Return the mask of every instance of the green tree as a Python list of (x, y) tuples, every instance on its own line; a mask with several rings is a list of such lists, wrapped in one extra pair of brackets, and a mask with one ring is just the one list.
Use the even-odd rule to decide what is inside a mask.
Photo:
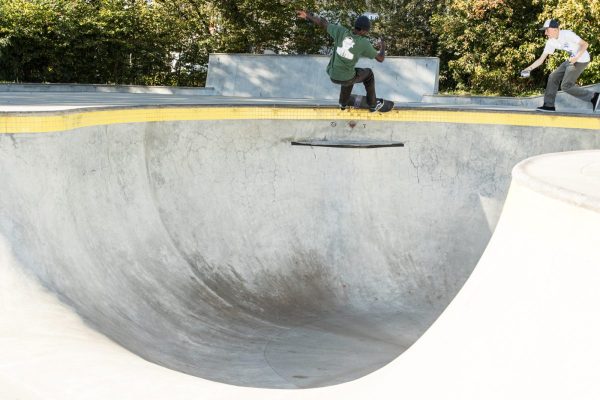
[(168, 30), (171, 26), (160, 5), (141, 0), (104, 0), (82, 1), (54, 0), (0, 0), (0, 79), (31, 82), (129, 83), (147, 84), (163, 82), (170, 73), (171, 50), (176, 39)]
[(97, 50), (97, 63), (99, 76), (108, 78), (115, 83), (150, 84), (160, 84), (170, 72), (171, 56), (169, 51), (173, 43), (171, 34), (164, 28), (169, 26), (160, 4), (150, 3), (144, 0), (103, 0), (95, 21), (103, 35), (96, 40)]
[(53, 54), (47, 50), (53, 46), (53, 40), (56, 35), (55, 27), (59, 16), (50, 5), (39, 5), (25, 0), (1, 0), (0, 7), (0, 59), (0, 73), (3, 79), (10, 77), (18, 81), (35, 81), (40, 79), (46, 72), (49, 63), (53, 62)]
[(433, 15), (431, 20), (434, 32), (439, 38), (439, 55), (442, 61), (440, 86), (445, 89), (453, 89), (475, 93), (509, 95), (521, 94), (539, 87), (541, 83), (542, 77), (528, 80), (522, 80), (518, 78), (519, 71), (530, 62), (543, 42), (543, 38), (537, 30), (538, 16), (542, 10), (541, 4), (525, 0), (447, 0), (443, 7)]
[(373, 0), (371, 3), (373, 12), (377, 13), (379, 18), (373, 32), (380, 35), (386, 39), (386, 44), (389, 54), (407, 56), (434, 56), (437, 51), (437, 37), (432, 31), (430, 21), (433, 14), (442, 5), (442, 0)]

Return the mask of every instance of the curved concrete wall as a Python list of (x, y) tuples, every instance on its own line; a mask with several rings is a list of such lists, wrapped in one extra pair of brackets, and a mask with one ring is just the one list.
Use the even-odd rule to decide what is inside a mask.
[[(421, 121), (401, 122), (416, 114), (414, 110), (391, 112), (387, 122), (360, 112), (340, 113), (331, 110), (249, 109), (250, 120), (242, 107), (224, 110), (233, 120), (221, 120), (218, 107), (185, 108), (50, 113), (36, 119), (44, 128), (56, 123), (52, 133), (0, 134), (0, 169), (5, 172), (0, 189), (0, 231), (20, 264), (98, 330), (142, 357), (170, 368), (220, 382), (259, 387), (310, 387), (348, 381), (381, 367), (409, 347), (450, 302), (474, 268), (493, 231), (509, 186), (511, 167), (521, 159), (540, 153), (598, 147), (600, 139), (592, 130), (494, 125), (490, 122), (507, 117), (497, 113), (426, 112)], [(344, 139), (405, 142), (404, 148), (350, 149), (290, 146), (291, 141), (323, 138), (333, 142)], [(561, 118), (534, 116), (539, 124), (560, 125)], [(528, 116), (508, 115), (517, 124)], [(598, 121), (580, 119), (582, 127)], [(19, 119), (26, 130), (29, 115)]]

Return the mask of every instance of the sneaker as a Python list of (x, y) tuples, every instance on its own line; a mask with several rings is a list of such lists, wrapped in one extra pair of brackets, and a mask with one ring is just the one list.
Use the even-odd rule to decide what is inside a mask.
[(596, 92), (591, 100), (591, 102), (593, 107), (593, 111), (596, 112), (600, 104), (600, 93)]
[(347, 106), (345, 105), (339, 104), (339, 108), (341, 111), (345, 111), (347, 108)]
[(548, 112), (552, 112), (556, 111), (554, 106), (550, 106), (542, 105), (544, 106), (539, 107), (536, 109), (537, 111)]
[(383, 107), (384, 103), (385, 102), (381, 99), (377, 99), (377, 103), (376, 103), (375, 107), (370, 107), (370, 112), (375, 112), (379, 110)]

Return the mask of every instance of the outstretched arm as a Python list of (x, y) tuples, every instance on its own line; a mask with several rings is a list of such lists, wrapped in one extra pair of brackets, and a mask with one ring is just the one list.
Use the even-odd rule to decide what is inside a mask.
[(543, 53), (536, 61), (526, 68), (525, 69), (524, 71), (531, 71), (537, 68), (543, 64), (546, 59), (548, 55), (547, 53)]
[(306, 20), (310, 21), (324, 29), (327, 29), (328, 23), (325, 19), (318, 16), (313, 15), (312, 13), (308, 12), (305, 10), (298, 10), (297, 12), (297, 16)]

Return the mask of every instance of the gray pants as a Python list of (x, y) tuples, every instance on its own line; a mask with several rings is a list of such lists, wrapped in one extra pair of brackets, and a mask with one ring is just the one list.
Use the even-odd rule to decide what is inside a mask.
[(594, 92), (582, 88), (575, 83), (583, 71), (590, 62), (581, 63), (579, 62), (572, 64), (568, 61), (566, 61), (550, 74), (546, 88), (544, 98), (544, 105), (549, 106), (554, 106), (557, 93), (560, 87), (565, 92), (575, 97), (585, 101), (590, 101), (594, 95)]

